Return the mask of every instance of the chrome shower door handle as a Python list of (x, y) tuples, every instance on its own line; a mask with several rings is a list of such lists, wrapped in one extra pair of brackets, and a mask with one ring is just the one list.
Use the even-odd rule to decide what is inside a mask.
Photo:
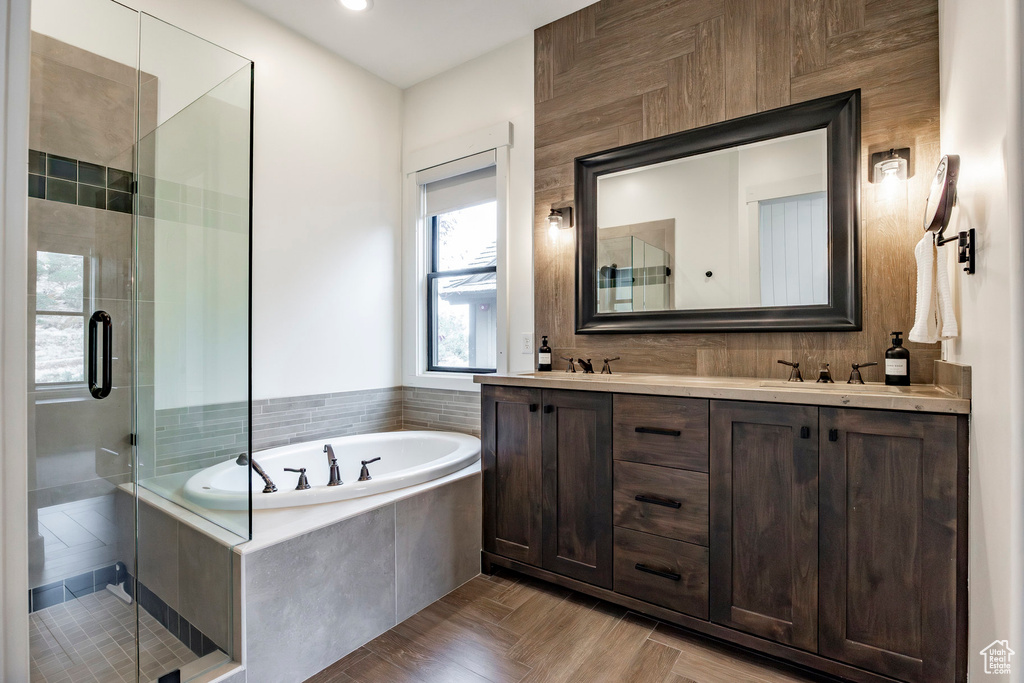
[[(89, 390), (92, 396), (97, 399), (104, 399), (110, 394), (112, 387), (112, 353), (113, 349), (112, 336), (112, 319), (106, 311), (98, 310), (92, 314), (89, 323), (88, 374)], [(98, 327), (101, 322), (103, 326), (103, 364), (101, 384), (97, 384), (97, 357)]]

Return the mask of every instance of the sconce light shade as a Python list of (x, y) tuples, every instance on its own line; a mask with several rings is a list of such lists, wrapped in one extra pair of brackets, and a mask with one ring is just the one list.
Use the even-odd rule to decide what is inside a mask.
[(872, 154), (870, 159), (872, 169), (871, 182), (876, 184), (887, 181), (907, 180), (910, 154), (910, 148), (894, 148), (887, 151)]
[(572, 207), (568, 206), (556, 208), (553, 206), (548, 216), (549, 226), (550, 231), (554, 232), (560, 229), (566, 229), (574, 227), (573, 214)]

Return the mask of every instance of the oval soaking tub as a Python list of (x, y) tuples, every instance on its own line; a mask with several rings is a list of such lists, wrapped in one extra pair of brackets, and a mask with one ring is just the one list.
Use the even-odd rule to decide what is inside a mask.
[[(474, 437), (452, 432), (406, 431), (331, 438), (268, 449), (255, 454), (254, 458), (279, 489), (273, 493), (263, 493), (264, 481), (254, 470), (251, 477), (253, 509), (270, 509), (318, 504), (372, 495), (419, 484), (449, 475), (480, 460), (480, 440)], [(197, 472), (185, 484), (183, 494), (189, 500), (210, 509), (244, 510), (248, 507), (247, 466), (238, 464), (232, 459)], [(329, 487), (329, 462), (324, 450), (324, 444), (331, 444), (337, 458), (343, 484)], [(283, 470), (305, 468), (310, 490), (295, 490), (299, 474)], [(368, 465), (371, 480), (358, 482), (362, 461), (380, 457), (378, 461)]]

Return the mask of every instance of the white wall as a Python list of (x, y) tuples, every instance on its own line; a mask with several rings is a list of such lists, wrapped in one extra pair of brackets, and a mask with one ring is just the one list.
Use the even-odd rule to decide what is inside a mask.
[(400, 286), (400, 90), (336, 56), (234, 0), (131, 0), (126, 3), (255, 61), (253, 284), (253, 392), (256, 399), (383, 387), (399, 385)]
[(521, 354), (519, 341), (522, 334), (533, 332), (533, 269), (532, 265), (534, 129), (533, 102), (533, 39), (531, 35), (407, 89), (404, 93), (402, 149), (407, 154), (445, 142), (504, 121), (512, 122), (514, 129), (514, 141), (509, 160), (508, 285), (509, 299), (509, 370), (514, 373), (532, 370), (534, 356)]
[(27, 478), (27, 367), (27, 179), (25, 171), (27, 164), (29, 93), (29, 0), (3, 0), (0, 4), (0, 317), (4, 322), (0, 335), (0, 521), (0, 681), (24, 681), (29, 679), (28, 600)]
[[(400, 383), (400, 189), (401, 91), (234, 0), (129, 0), (125, 3), (255, 61), (253, 281), (253, 392), (256, 399), (394, 386)], [(145, 31), (143, 53), (154, 64), (149, 46)]]
[[(1024, 286), (1022, 246), (1021, 162), (1021, 22), (1019, 0), (990, 0), (980, 3), (940, 0), (941, 136), (943, 152), (962, 155), (959, 214), (953, 229), (978, 229), (977, 273), (971, 277), (956, 269), (953, 279), (959, 288), (961, 338), (945, 344), (947, 358), (973, 367), (973, 396), (971, 430), (970, 551), (970, 681), (993, 679), (982, 672), (979, 651), (993, 640), (1007, 638), (1018, 653), (1024, 652), (1021, 627), (1022, 597), (1022, 439), (1021, 416), (1024, 409), (1024, 337), (1021, 326)], [(1023, 667), (1015, 657), (1015, 680), (1020, 680)]]

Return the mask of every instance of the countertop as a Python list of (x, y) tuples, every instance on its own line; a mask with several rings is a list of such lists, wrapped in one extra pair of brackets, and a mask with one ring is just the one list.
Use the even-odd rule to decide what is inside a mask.
[(818, 384), (813, 382), (791, 383), (778, 379), (711, 377), (638, 373), (596, 374), (568, 373), (559, 371), (518, 374), (498, 374), (474, 375), (477, 384), (655, 395), (861, 408), (955, 414), (970, 414), (971, 401), (942, 386), (921, 384), (904, 387), (895, 387), (877, 383), (849, 385), (842, 381), (832, 384)]

